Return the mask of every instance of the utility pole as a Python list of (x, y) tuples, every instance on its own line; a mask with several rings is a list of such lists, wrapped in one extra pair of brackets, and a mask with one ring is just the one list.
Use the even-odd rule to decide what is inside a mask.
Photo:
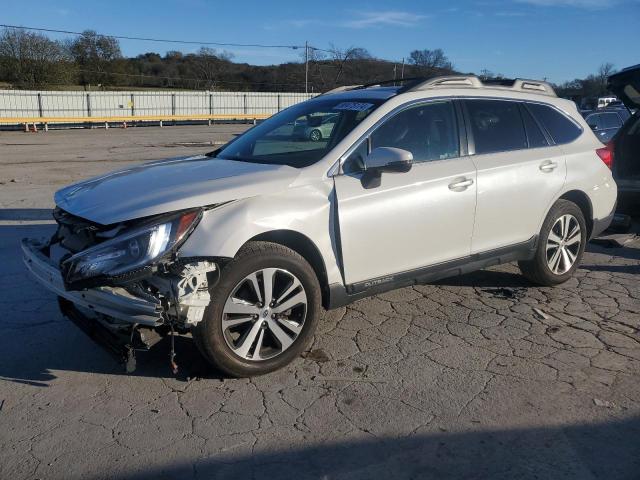
[(405, 58), (403, 56), (402, 60), (401, 77), (402, 80), (404, 77)]
[(305, 41), (305, 93), (308, 93), (308, 72), (309, 52), (308, 41)]

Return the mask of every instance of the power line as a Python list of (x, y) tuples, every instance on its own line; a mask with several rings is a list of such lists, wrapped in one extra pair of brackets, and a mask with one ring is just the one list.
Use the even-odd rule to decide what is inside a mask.
[[(206, 45), (237, 47), (275, 48), (281, 48), (297, 50), (298, 49), (303, 49), (306, 47), (297, 45), (257, 44), (229, 43), (205, 41), (196, 41), (152, 38), (144, 37), (137, 37), (117, 35), (99, 34), (95, 34), (100, 37), (109, 37), (126, 40), (147, 41), (151, 42), (185, 44)], [(0, 24), (0, 27), (26, 30), (77, 35), (81, 36), (85, 33), (72, 31), (33, 27), (20, 26), (4, 24)], [(316, 50), (325, 51), (318, 48), (312, 47), (308, 47)]]

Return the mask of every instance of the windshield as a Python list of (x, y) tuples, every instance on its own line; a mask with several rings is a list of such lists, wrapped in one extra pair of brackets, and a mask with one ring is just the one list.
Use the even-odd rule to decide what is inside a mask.
[(328, 98), (308, 101), (293, 106), (273, 116), (236, 139), (217, 153), (216, 158), (270, 164), (287, 165), (298, 168), (309, 166), (318, 161), (375, 109), (383, 102), (378, 99), (345, 100)]

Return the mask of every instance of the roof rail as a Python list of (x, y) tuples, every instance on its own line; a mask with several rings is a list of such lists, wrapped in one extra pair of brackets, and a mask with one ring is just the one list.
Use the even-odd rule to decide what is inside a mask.
[(406, 77), (408, 78), (396, 79), (388, 79), (370, 83), (359, 85), (340, 86), (326, 92), (322, 93), (322, 95), (344, 92), (345, 91), (365, 89), (372, 87), (378, 87), (383, 86), (389, 84), (398, 84), (407, 83), (401, 88), (408, 88), (416, 84), (425, 80), (425, 77)]
[(434, 88), (454, 88), (458, 87), (463, 88), (486, 88), (510, 90), (515, 90), (530, 93), (540, 94), (555, 97), (556, 93), (548, 82), (524, 79), (505, 79), (487, 80), (483, 81), (475, 75), (457, 75), (453, 76), (445, 76), (435, 77), (416, 84), (411, 85), (401, 92), (417, 91)]
[(361, 88), (364, 86), (362, 85), (350, 85), (346, 86), (340, 86), (325, 92), (320, 95), (323, 95), (337, 93), (351, 90)]

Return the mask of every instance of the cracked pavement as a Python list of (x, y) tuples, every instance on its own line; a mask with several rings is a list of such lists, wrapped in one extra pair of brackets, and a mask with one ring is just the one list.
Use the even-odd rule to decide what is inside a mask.
[[(591, 244), (573, 280), (554, 288), (532, 287), (510, 264), (439, 282), (385, 293), (325, 314), (309, 352), (281, 371), (250, 379), (227, 379), (207, 367), (188, 337), (176, 338), (178, 376), (170, 374), (168, 341), (138, 358), (138, 371), (128, 376), (114, 361), (58, 312), (54, 295), (34, 283), (21, 265), (18, 242), (21, 237), (46, 235), (54, 228), (46, 222), (19, 218), (16, 205), (26, 210), (51, 208), (43, 199), (60, 185), (40, 171), (37, 197), (21, 192), (20, 183), (28, 183), (31, 166), (16, 171), (18, 185), (0, 184), (0, 207), (17, 215), (0, 223), (1, 292), (0, 383), (0, 479), (311, 478), (319, 479), (384, 478), (516, 478), (635, 479), (640, 473), (640, 240), (617, 249)], [(65, 132), (51, 132), (47, 141), (67, 141)], [(0, 139), (30, 139), (34, 137), (2, 132)], [(164, 128), (163, 141), (180, 132)]]

